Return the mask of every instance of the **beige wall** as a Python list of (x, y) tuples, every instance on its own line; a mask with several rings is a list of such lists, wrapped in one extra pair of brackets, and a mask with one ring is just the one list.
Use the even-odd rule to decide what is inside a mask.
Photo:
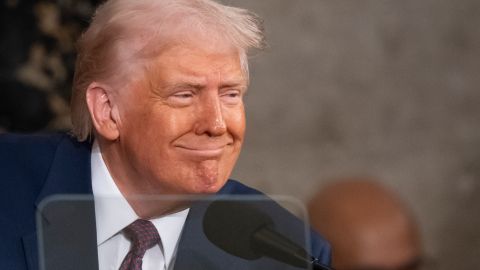
[(366, 175), (375, 176), (400, 193), (414, 209), (422, 227), (427, 251), (437, 262), (437, 269), (477, 269), (480, 261), (480, 149), (480, 1), (476, 0), (251, 0), (225, 0), (226, 3), (252, 8), (265, 19), (270, 49), (251, 60), (252, 84), (247, 99), (248, 126), (246, 143), (234, 177), (270, 193), (291, 195), (306, 201), (318, 187), (339, 177)]

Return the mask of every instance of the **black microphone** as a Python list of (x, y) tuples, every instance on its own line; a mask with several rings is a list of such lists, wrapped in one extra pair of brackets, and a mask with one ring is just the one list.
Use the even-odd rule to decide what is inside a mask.
[(311, 267), (314, 270), (334, 270), (326, 265), (321, 264), (301, 247), (274, 229), (274, 222), (269, 216), (256, 207), (251, 203), (237, 201), (217, 200), (210, 204), (204, 216), (203, 225), (203, 229), (205, 234), (210, 241), (221, 249), (233, 255), (249, 260), (254, 260), (264, 256), (277, 260), (296, 267), (305, 268)]

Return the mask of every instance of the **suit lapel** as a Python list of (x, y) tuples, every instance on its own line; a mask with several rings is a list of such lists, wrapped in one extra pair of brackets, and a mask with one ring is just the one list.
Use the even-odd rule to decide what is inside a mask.
[[(58, 252), (66, 251), (55, 255), (50, 253), (44, 254), (50, 257), (45, 261), (39, 258), (38, 251), (44, 245), (48, 246), (60, 239), (63, 243), (57, 247), (67, 244), (80, 243), (82, 247), (91, 249), (85, 253), (78, 250), (73, 250), (80, 253), (75, 256), (89, 254), (85, 257), (94, 257), (90, 254), (92, 246), (95, 253), (95, 264), (97, 264), (97, 258), (95, 222), (93, 201), (66, 205), (57, 203), (49, 204), (45, 204), (41, 202), (54, 195), (62, 194), (66, 195), (79, 194), (89, 195), (93, 199), (91, 181), (90, 156), (91, 146), (89, 143), (80, 143), (66, 135), (59, 143), (48, 175), (44, 185), (35, 203), (37, 208), (37, 221), (42, 222), (43, 231), (39, 236), (35, 231), (22, 237), (27, 263), (29, 270), (36, 270), (39, 262), (47, 262), (51, 259), (66, 258), (75, 254), (68, 254), (67, 249), (56, 248)], [(77, 262), (72, 260), (71, 265), (77, 264), (78, 267), (68, 269), (98, 269), (91, 267), (92, 263), (87, 260), (80, 260)], [(75, 229), (73, 234), (67, 230), (64, 230), (59, 233), (57, 238), (52, 239), (53, 233), (53, 229), (57, 229), (63, 226), (71, 226), (76, 223)], [(37, 244), (37, 239), (44, 242)], [(49, 267), (44, 270), (50, 270)], [(46, 237), (50, 239), (43, 239)]]
[(196, 269), (201, 270), (206, 269), (210, 270), (237, 269), (249, 269), (240, 263), (242, 261), (226, 253), (215, 246), (207, 239), (203, 231), (202, 221), (208, 203), (204, 202), (200, 202), (194, 204), (190, 209), (179, 243), (174, 269), (177, 270), (183, 270)]
[(96, 237), (95, 208), (92, 196), (84, 197), (86, 196), (79, 197), (75, 196), (50, 200), (41, 207), (42, 214), (38, 218), (39, 227), (38, 236), (39, 244), (40, 264), (46, 270), (58, 270), (69, 269), (73, 270), (98, 269), (98, 261)]
[(22, 241), (26, 258), (26, 264), (29, 270), (34, 270), (38, 269), (38, 265), (37, 238), (37, 234), (34, 232), (31, 233), (26, 235), (22, 236)]

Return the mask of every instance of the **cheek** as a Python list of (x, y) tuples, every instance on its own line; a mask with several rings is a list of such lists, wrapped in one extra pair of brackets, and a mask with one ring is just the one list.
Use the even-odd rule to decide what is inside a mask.
[(227, 125), (230, 131), (234, 137), (238, 139), (243, 140), (244, 135), (245, 131), (246, 122), (245, 118), (245, 114), (243, 106), (242, 106), (238, 108), (237, 109), (228, 111), (226, 119)]
[(176, 109), (168, 108), (164, 108), (157, 110), (150, 113), (147, 121), (145, 121), (148, 126), (144, 132), (152, 133), (150, 135), (158, 139), (164, 143), (172, 142), (182, 136), (192, 131), (195, 121), (195, 114), (190, 112)]

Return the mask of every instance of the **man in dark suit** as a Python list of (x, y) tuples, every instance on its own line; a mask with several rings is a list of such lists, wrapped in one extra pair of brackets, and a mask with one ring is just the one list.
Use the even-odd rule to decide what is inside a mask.
[[(78, 43), (78, 53), (72, 97), (73, 137), (66, 135), (23, 137), (8, 135), (0, 139), (1, 155), (1, 237), (3, 241), (0, 254), (0, 269), (36, 269), (39, 259), (42, 265), (53, 266), (63, 265), (69, 269), (189, 269), (269, 269), (283, 269), (284, 265), (264, 258), (250, 262), (227, 253), (208, 242), (200, 228), (204, 208), (177, 200), (153, 204), (146, 200), (138, 200), (138, 195), (207, 194), (260, 194), (254, 190), (228, 179), (239, 154), (244, 137), (245, 123), (243, 99), (248, 83), (247, 52), (253, 48), (260, 49), (264, 42), (260, 20), (253, 14), (243, 9), (228, 7), (209, 0), (109, 0), (99, 8), (91, 24)], [(81, 203), (52, 209), (45, 206), (39, 218), (40, 223), (48, 227), (41, 235), (48, 236), (48, 230), (58, 223), (64, 232), (54, 233), (50, 248), (40, 245), (43, 257), (37, 255), (34, 214), (43, 199), (56, 194), (93, 194), (94, 205)], [(329, 258), (329, 248), (325, 241), (316, 236), (312, 239), (312, 253), (327, 265)], [(292, 227), (302, 228), (301, 222), (276, 205), (267, 210), (289, 223), (282, 230), (288, 233)], [(119, 201), (113, 205), (106, 202), (103, 196), (116, 196)]]

